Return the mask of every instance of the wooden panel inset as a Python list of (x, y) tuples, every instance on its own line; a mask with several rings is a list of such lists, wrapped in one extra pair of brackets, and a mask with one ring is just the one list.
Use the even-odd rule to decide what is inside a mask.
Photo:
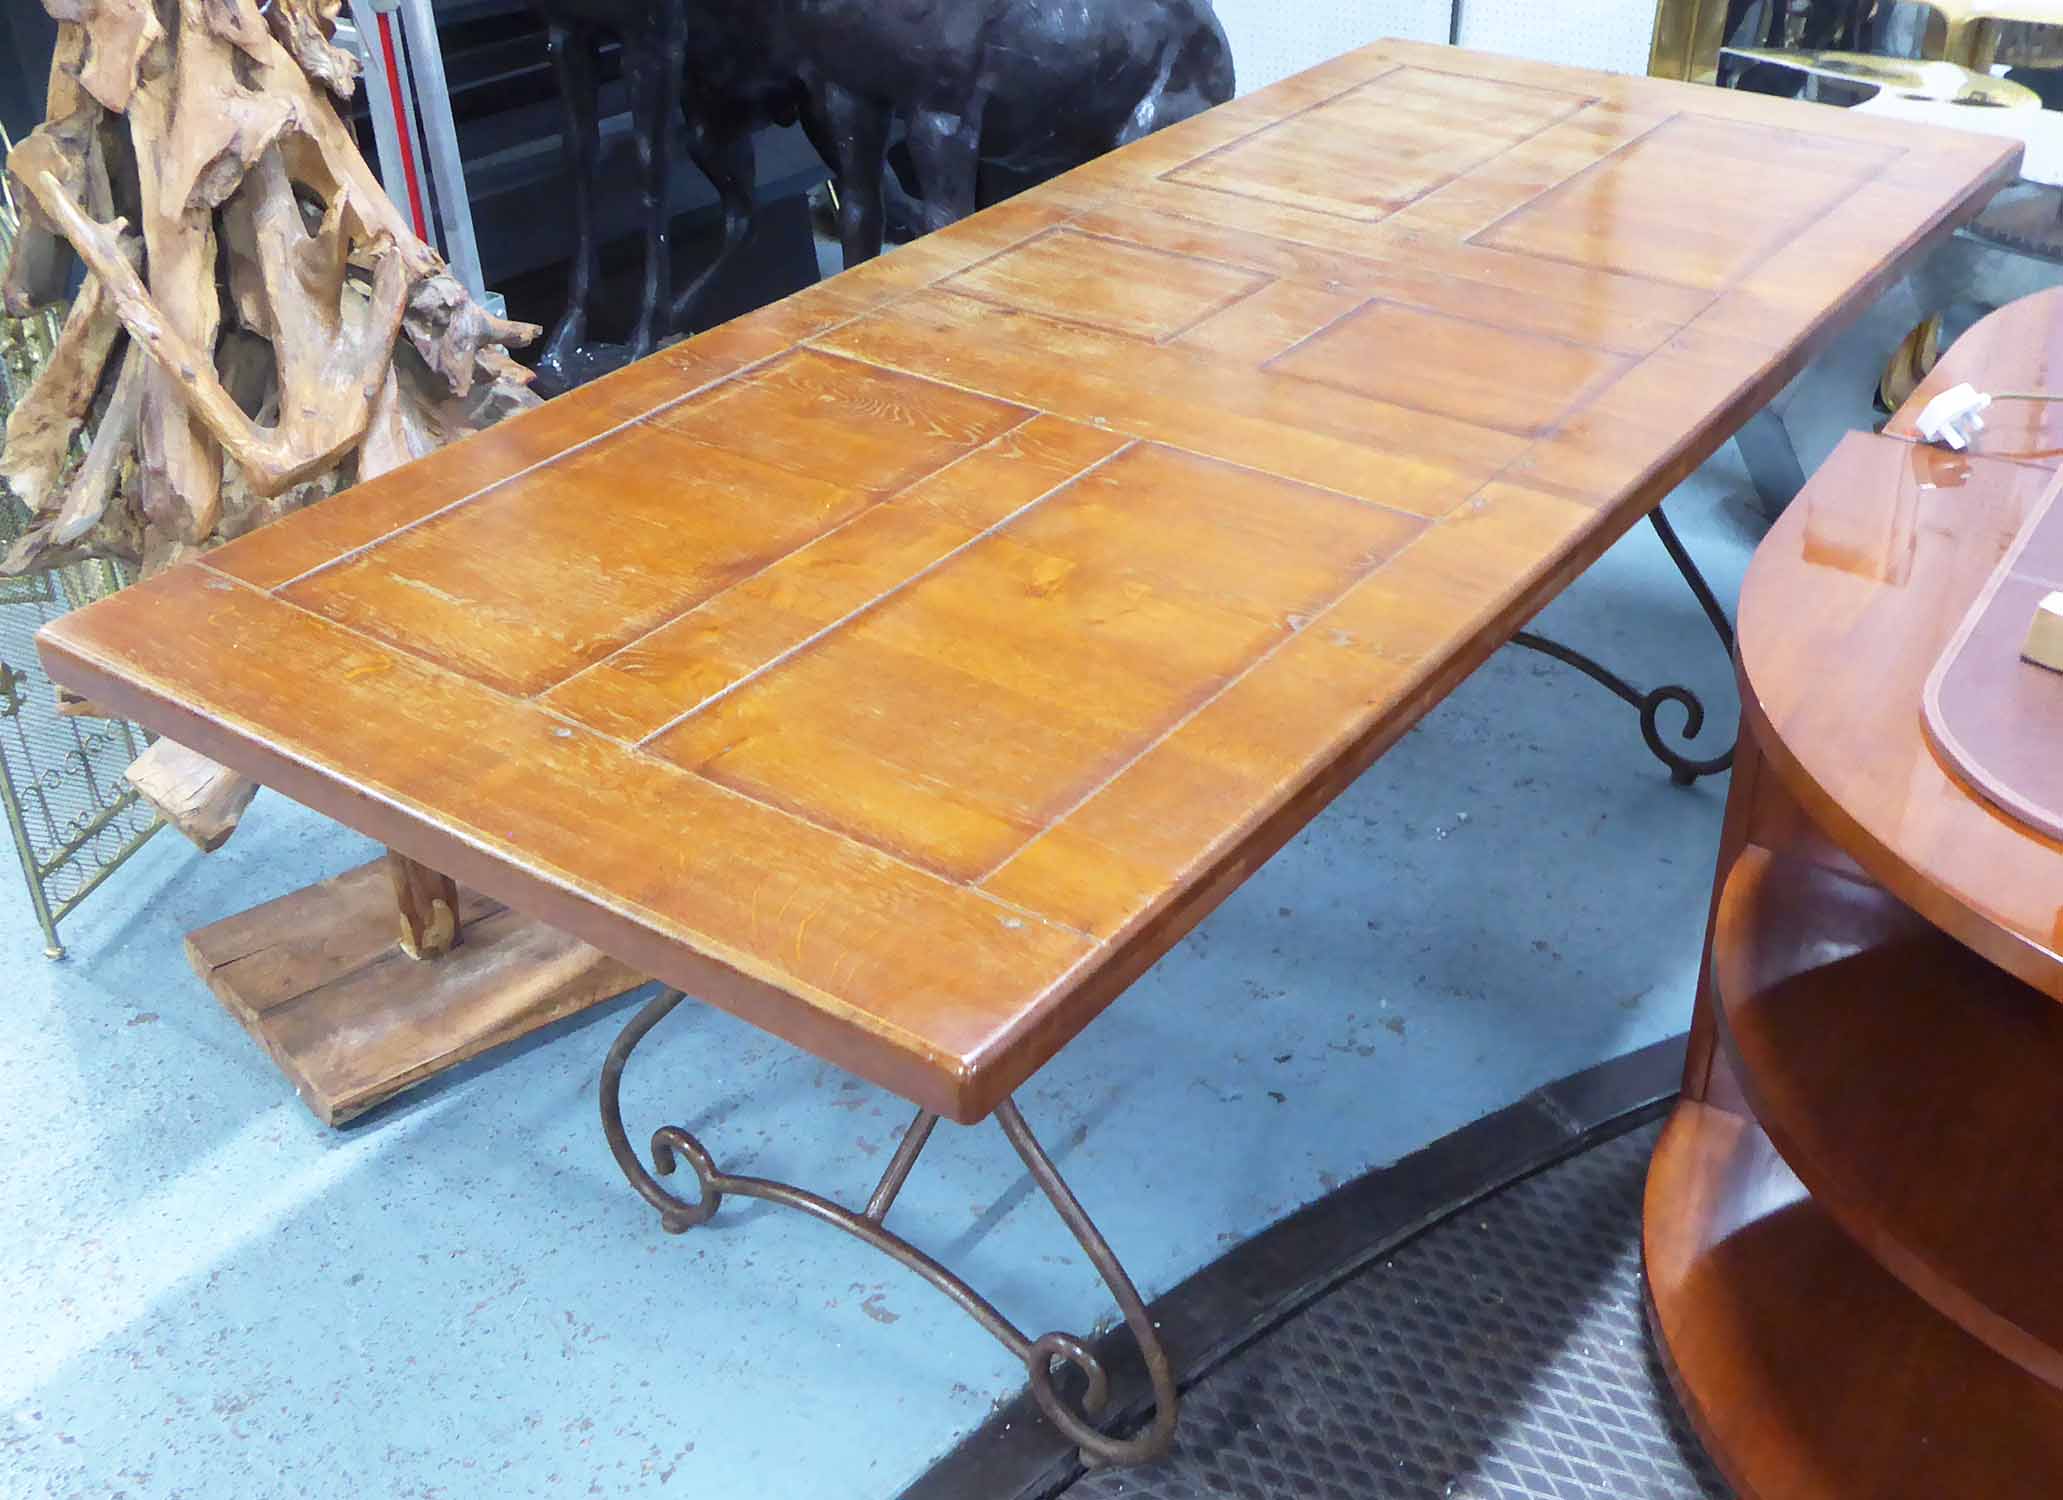
[[(2055, 583), (2014, 572), (1998, 578), (1949, 647), (1926, 691), (1926, 724), (1931, 742), (1951, 767), (2005, 814), (2052, 839), (2063, 841), (2063, 672), (2024, 659), (2022, 652), (2042, 601), (2059, 590)], [(2063, 522), (2063, 509), (2051, 513)]]
[(1165, 340), (1265, 285), (1267, 278), (1239, 268), (1144, 247), (1116, 239), (1057, 228), (943, 281), (945, 287), (1006, 305), (1149, 340)]
[[(1577, 504), (1507, 486), (1492, 486), (1485, 496), (1428, 530), (1334, 606), (1309, 620), (1270, 660), (1270, 671), (1247, 674), (986, 879), (983, 887), (1013, 901), (1035, 899), (1040, 909), (1094, 934), (1113, 935), (1157, 908), (1185, 866), (1229, 835), (1211, 809), (1236, 804), (1289, 816), (1282, 825), (1291, 832), (1335, 795), (1416, 717), (1414, 697), (1433, 702), (1523, 619), (1527, 594), (1542, 581), (1522, 565), (1548, 543), (1570, 560), (1583, 557), (1581, 539), (1598, 531), (1597, 514)], [(1451, 643), (1465, 637), (1478, 645), (1457, 656)]]
[[(1498, 221), (1472, 240), (1477, 245), (1564, 260), (1709, 290), (1727, 287), (1806, 226), (1830, 211), (1901, 152), (1792, 130), (1706, 119), (1684, 113)], [(1716, 203), (1743, 204), (1752, 197), (1754, 212), (1714, 211)]]
[(1415, 519), (1145, 445), (1126, 451), (807, 650), (782, 662), (655, 740), (653, 752), (722, 784), (964, 881), (982, 876), (1245, 670), (1418, 532)]
[(1098, 430), (1043, 416), (699, 606), (550, 691), (542, 701), (559, 711), (628, 742), (645, 738), (965, 545), (980, 533), (1117, 452), (1126, 440)]
[(534, 468), (562, 458), (569, 450), (690, 394), (698, 383), (661, 358), (620, 370), (583, 388), (581, 404), (551, 402), (464, 437), (411, 464), (353, 486), (344, 504), (313, 506), (297, 514), (291, 527), (270, 525), (211, 552), (211, 565), (262, 587), (275, 587)]
[(1576, 113), (1591, 101), (1586, 94), (1510, 83), (1419, 67), (1403, 67), (1165, 174), (1172, 181), (1363, 221), (1373, 221), (1471, 170), (1552, 123)]
[(855, 516), (870, 503), (867, 494), (689, 440), (662, 427), (640, 423), (288, 586), (280, 597), (519, 697), (538, 693), (729, 585)]
[(651, 420), (660, 427), (808, 478), (878, 496), (890, 495), (1030, 417), (1033, 412), (934, 381), (878, 369), (813, 350), (799, 350), (697, 399), (663, 410)]
[[(1392, 222), (1371, 226), (1156, 180), (1122, 201), (1099, 205), (1081, 217), (1085, 227), (1258, 269), (1319, 289), (1410, 303), (1638, 356), (1649, 353), (1712, 305), (1708, 291), (1591, 268), (1575, 262), (1520, 256), (1460, 240), (1452, 229), (1418, 230)], [(1503, 203), (1506, 210), (1528, 200), (1525, 194), (1509, 194)]]
[(825, 345), (891, 368), (945, 360), (963, 379), (1026, 404), (1326, 488), (1420, 515), (1444, 515), (1524, 451), (1524, 440), (1467, 423), (1269, 374), (1244, 361), (1207, 358), (1183, 345), (1155, 346), (1031, 314), (1006, 312), (978, 300), (932, 290), (824, 336)]
[(1633, 363), (1628, 359), (1566, 341), (1386, 302), (1373, 302), (1316, 334), (1266, 366), (1276, 372), (1334, 386), (1395, 405), (1436, 413), (1524, 437), (1543, 433)]

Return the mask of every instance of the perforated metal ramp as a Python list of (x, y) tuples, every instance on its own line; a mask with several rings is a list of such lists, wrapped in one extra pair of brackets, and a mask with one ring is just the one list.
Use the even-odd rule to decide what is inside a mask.
[(1475, 1203), (1354, 1275), (1218, 1367), (1187, 1392), (1175, 1454), (1151, 1469), (1086, 1474), (1064, 1490), (1067, 1500), (1607, 1500), (1726, 1500), (1728, 1492), (1686, 1426), (1643, 1328), (1639, 1232), (1642, 1185), (1659, 1122), (1627, 1131)]

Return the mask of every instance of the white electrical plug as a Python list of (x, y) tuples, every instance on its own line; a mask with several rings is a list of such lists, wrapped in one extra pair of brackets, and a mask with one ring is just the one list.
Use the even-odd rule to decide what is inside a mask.
[(1979, 392), (1971, 385), (1964, 383), (1953, 387), (1932, 399), (1921, 411), (1915, 422), (1923, 441), (1940, 444), (1958, 452), (1968, 448), (1971, 435), (1983, 431), (1984, 425), (1981, 415), (1992, 403), (1993, 397)]

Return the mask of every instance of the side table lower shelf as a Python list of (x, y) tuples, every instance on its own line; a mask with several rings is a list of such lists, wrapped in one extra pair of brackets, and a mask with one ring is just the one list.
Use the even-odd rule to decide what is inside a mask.
[(1810, 1197), (1754, 1122), (1717, 1106), (1686, 1099), (1667, 1125), (1651, 1166), (1644, 1210), (1644, 1249), (1652, 1323), (1673, 1383), (1706, 1447), (1743, 1500), (2023, 1500), (2053, 1500), (2063, 1479), (2063, 1395), (1959, 1329), (1881, 1268)]
[(1940, 932), (1877, 885), (1750, 845), (1732, 864), (1718, 905), (1712, 967), (1718, 1032), (1729, 1066), (1758, 1125), (1822, 1207), (1852, 1240), (1944, 1316), (2051, 1386), (2063, 1389), (2063, 1289), (2056, 1274), (2063, 1235), (2063, 1173), (2055, 1150), (2063, 1129), (2063, 1008)]

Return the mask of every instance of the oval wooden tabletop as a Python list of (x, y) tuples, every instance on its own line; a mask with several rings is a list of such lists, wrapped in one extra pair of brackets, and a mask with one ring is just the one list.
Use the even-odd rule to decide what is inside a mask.
[(63, 619), (41, 641), (55, 678), (619, 958), (961, 1121), (985, 1115), (1729, 434), (1916, 253), (2015, 173), (2017, 145), (1753, 95), (1384, 42), (1170, 128), (975, 217)]
[(1925, 734), (1921, 709), (1925, 681), (1967, 611), (2056, 477), (2045, 469), (1859, 433), (1846, 437), (1760, 544), (1743, 585), (1738, 636), (1744, 715), (1770, 763), (1813, 820), (1880, 882), (1942, 929), (2043, 993), (2063, 1000), (2063, 845), (2002, 813), (1944, 765)]

